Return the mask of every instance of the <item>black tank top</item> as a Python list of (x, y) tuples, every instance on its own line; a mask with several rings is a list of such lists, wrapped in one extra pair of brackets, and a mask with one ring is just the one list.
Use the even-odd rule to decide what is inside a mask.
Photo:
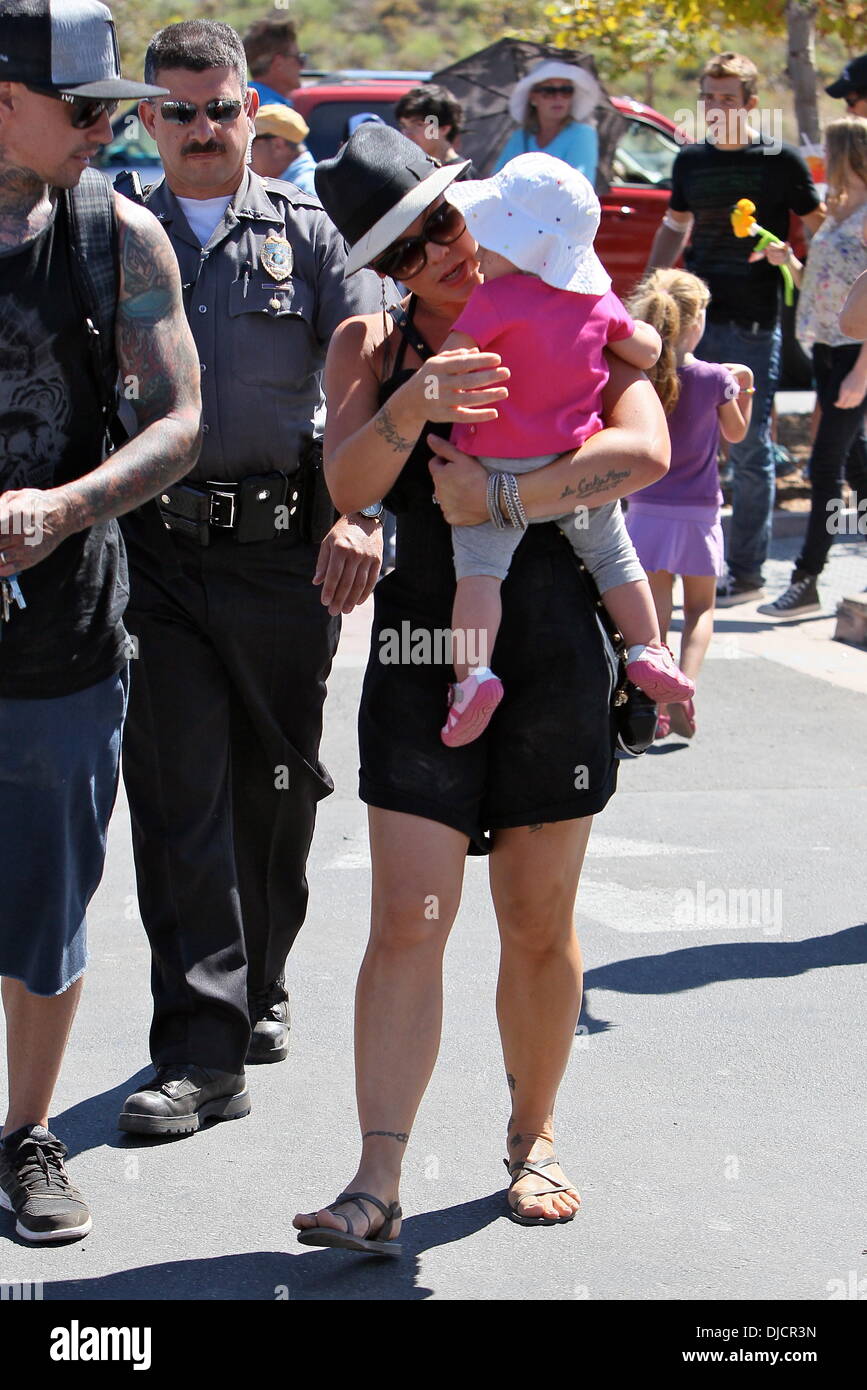
[[(103, 424), (82, 307), (74, 289), (71, 245), (66, 215), (60, 204), (49, 226), (23, 248), (0, 254), (0, 492), (25, 488), (49, 489), (84, 476), (102, 462)], [(128, 593), (125, 559), (117, 525), (112, 521), (72, 535), (36, 566), (22, 571), (19, 580), (27, 606), (23, 611), (15, 607), (0, 636), (0, 696), (15, 698), (52, 698), (87, 688), (119, 670), (125, 659), (126, 634), (121, 621)]]

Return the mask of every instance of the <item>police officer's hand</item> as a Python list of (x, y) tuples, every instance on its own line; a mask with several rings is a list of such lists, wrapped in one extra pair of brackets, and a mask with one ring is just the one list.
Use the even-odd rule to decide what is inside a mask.
[(322, 585), (321, 600), (332, 616), (351, 613), (354, 608), (364, 602), (372, 592), (380, 570), (383, 551), (382, 525), (379, 520), (361, 517), (355, 513), (351, 518), (341, 517), (321, 542), (313, 584)]
[(498, 354), (475, 349), (460, 348), (441, 352), (429, 358), (401, 390), (415, 396), (414, 404), (419, 418), (436, 422), (458, 422), (475, 423), (496, 419), (498, 414), (494, 404), (508, 396), (507, 382), (510, 375), (509, 369), (500, 365), (501, 359)]
[(0, 496), (0, 579), (32, 567), (48, 556), (62, 541), (76, 529), (72, 524), (72, 513), (60, 490), (42, 490), (27, 488), (7, 491)]

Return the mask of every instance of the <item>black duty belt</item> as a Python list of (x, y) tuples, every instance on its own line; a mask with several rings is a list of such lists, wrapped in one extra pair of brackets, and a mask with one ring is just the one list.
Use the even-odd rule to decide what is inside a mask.
[(230, 533), (236, 542), (245, 543), (273, 540), (282, 532), (299, 534), (301, 481), (297, 474), (291, 479), (279, 471), (267, 474), (250, 476), (235, 483), (214, 482), (178, 483), (165, 488), (155, 499), (163, 522), (167, 529), (205, 546), (210, 545), (213, 532)]

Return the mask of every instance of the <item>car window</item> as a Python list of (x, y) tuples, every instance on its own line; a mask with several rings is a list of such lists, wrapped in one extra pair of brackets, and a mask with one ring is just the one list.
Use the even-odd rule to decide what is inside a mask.
[(612, 162), (612, 181), (619, 185), (670, 188), (673, 162), (680, 148), (673, 136), (642, 120), (632, 119), (619, 141)]
[(396, 95), (392, 101), (364, 99), (337, 101), (322, 101), (313, 106), (304, 116), (311, 130), (305, 142), (317, 161), (334, 156), (343, 138), (347, 119), (353, 115), (368, 111), (378, 115), (388, 124), (396, 127), (397, 123), (394, 114), (394, 107), (398, 99)]
[(148, 134), (138, 116), (136, 106), (115, 117), (112, 123), (113, 139), (102, 151), (97, 162), (99, 167), (137, 168), (141, 166), (160, 166), (160, 157), (156, 144)]

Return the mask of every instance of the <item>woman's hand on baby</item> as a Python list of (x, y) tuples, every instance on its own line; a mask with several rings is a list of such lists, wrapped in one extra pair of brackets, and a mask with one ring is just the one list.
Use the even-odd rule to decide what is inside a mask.
[(453, 525), (476, 525), (489, 520), (487, 505), (487, 472), (476, 459), (458, 449), (447, 440), (432, 434), (427, 436), (427, 442), (434, 454), (428, 465), (434, 482), (435, 497), (447, 522)]
[(497, 419), (495, 404), (508, 396), (507, 382), (510, 375), (509, 369), (501, 365), (499, 354), (463, 348), (438, 353), (426, 360), (407, 385), (418, 393), (418, 409), (425, 419), (437, 422), (456, 422), (477, 423)]

